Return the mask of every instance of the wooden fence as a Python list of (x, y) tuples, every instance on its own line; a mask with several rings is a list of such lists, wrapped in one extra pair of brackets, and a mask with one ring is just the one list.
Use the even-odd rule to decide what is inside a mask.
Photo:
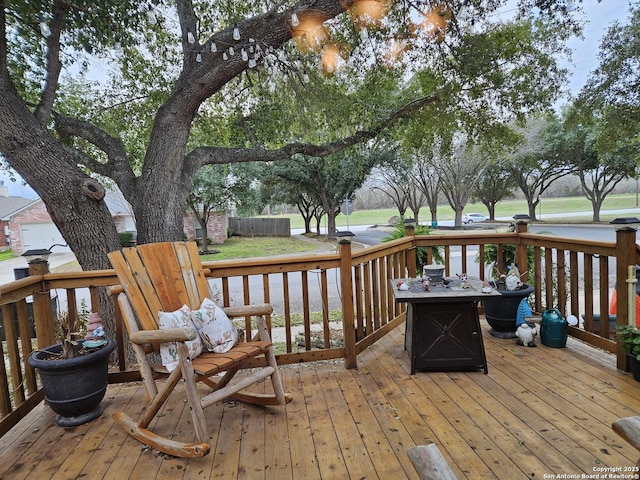
[(291, 235), (290, 230), (290, 218), (243, 218), (229, 217), (229, 227), (234, 235), (256, 237), (288, 237)]

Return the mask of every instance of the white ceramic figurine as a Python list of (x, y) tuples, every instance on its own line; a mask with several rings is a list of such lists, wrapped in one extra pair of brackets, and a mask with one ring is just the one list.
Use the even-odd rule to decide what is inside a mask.
[(519, 345), (531, 347), (536, 347), (534, 340), (537, 334), (536, 326), (532, 327), (526, 322), (524, 322), (519, 325), (516, 332), (518, 339), (516, 343)]

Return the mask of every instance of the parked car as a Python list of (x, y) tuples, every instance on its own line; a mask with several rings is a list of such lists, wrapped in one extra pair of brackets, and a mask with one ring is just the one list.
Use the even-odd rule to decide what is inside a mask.
[(472, 224), (474, 223), (486, 221), (488, 217), (482, 214), (476, 213), (469, 213), (463, 215), (462, 220), (463, 224)]

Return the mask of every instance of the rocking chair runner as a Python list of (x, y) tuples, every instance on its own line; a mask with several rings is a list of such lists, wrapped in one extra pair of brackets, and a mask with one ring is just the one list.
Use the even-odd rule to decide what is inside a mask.
[[(269, 304), (222, 308), (229, 317), (256, 317), (258, 333), (253, 341), (239, 342), (226, 353), (203, 353), (191, 361), (186, 343), (198, 335), (194, 328), (177, 328), (162, 330), (158, 329), (158, 313), (175, 311), (184, 305), (197, 310), (203, 299), (211, 295), (195, 243), (168, 242), (143, 245), (110, 253), (109, 257), (124, 291), (117, 298), (139, 366), (149, 403), (137, 423), (120, 410), (113, 415), (114, 420), (131, 435), (143, 443), (168, 454), (181, 457), (200, 457), (209, 453), (208, 434), (203, 408), (231, 396), (244, 402), (262, 405), (282, 405), (292, 400), (291, 395), (285, 394), (264, 317), (273, 311)], [(185, 380), (186, 391), (198, 443), (178, 442), (155, 434), (147, 428), (169, 397), (181, 378)], [(169, 373), (162, 365), (152, 367), (148, 358), (149, 353), (158, 352), (159, 343), (176, 342), (179, 367)], [(270, 376), (275, 394), (269, 395), (240, 391)], [(203, 382), (213, 390), (200, 398), (196, 382)], [(238, 370), (255, 367), (252, 373), (231, 381)], [(156, 383), (155, 377), (165, 373), (166, 380)], [(212, 378), (220, 372), (227, 372), (220, 378)]]

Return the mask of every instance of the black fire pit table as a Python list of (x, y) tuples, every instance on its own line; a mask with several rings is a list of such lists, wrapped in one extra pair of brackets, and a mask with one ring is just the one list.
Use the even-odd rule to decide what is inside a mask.
[[(488, 371), (478, 312), (478, 301), (489, 296), (500, 296), (499, 292), (494, 289), (489, 293), (482, 293), (482, 281), (476, 278), (469, 278), (465, 286), (458, 278), (435, 284), (431, 283), (426, 292), (420, 279), (394, 279), (390, 280), (396, 303), (408, 303), (405, 336), (405, 349), (409, 353), (411, 364), (411, 375), (415, 374), (416, 369), (435, 371), (462, 371), (483, 369), (486, 375)], [(409, 289), (404, 291), (402, 285), (408, 285)]]

